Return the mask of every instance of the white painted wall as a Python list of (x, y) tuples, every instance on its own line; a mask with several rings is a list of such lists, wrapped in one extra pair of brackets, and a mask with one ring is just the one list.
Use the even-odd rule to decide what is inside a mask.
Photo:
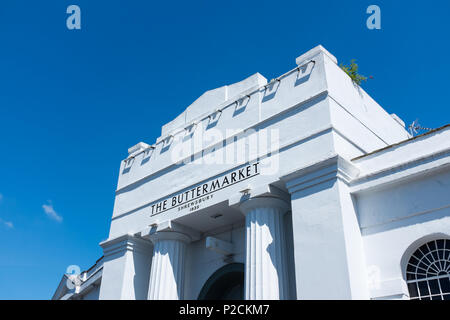
[[(185, 299), (197, 299), (200, 292), (203, 286), (211, 275), (216, 271), (227, 264), (224, 260), (224, 256), (213, 251), (206, 249), (205, 238), (190, 244), (187, 251), (186, 269), (185, 273), (186, 277), (185, 282)], [(233, 262), (245, 263), (245, 229), (242, 224), (238, 224), (231, 230), (225, 232), (215, 233), (211, 233), (212, 236), (225, 241), (233, 243), (237, 251), (233, 258)]]
[[(433, 162), (423, 161), (428, 167), (434, 164), (434, 168), (424, 171), (420, 171), (420, 163), (389, 170), (391, 177), (394, 173), (400, 174), (404, 171), (409, 171), (409, 177), (404, 175), (392, 182), (376, 186), (366, 191), (360, 191), (354, 195), (358, 213), (358, 217), (363, 236), (366, 261), (366, 265), (372, 276), (371, 283), (371, 297), (378, 299), (403, 299), (409, 297), (405, 281), (405, 268), (410, 255), (416, 249), (428, 241), (441, 238), (450, 238), (450, 166), (439, 166), (439, 158), (436, 157)], [(403, 151), (401, 147), (389, 151), (399, 156)], [(447, 146), (442, 144), (438, 145), (443, 149), (448, 148), (448, 141)], [(429, 140), (440, 137), (429, 136)], [(427, 153), (426, 149), (421, 153)], [(417, 152), (415, 156), (421, 156)], [(374, 161), (372, 158), (366, 161)], [(380, 154), (381, 159), (384, 154)]]
[[(316, 47), (297, 59), (300, 69), (288, 73), (265, 87), (266, 79), (258, 73), (239, 83), (206, 92), (177, 118), (163, 127), (162, 134), (154, 143), (155, 149), (133, 154), (121, 163), (109, 238), (104, 243), (111, 243), (127, 234), (134, 237), (154, 223), (160, 224), (169, 221), (197, 221), (199, 212), (190, 213), (171, 210), (156, 216), (150, 216), (150, 206), (160, 200), (236, 169), (245, 163), (198, 165), (191, 162), (177, 166), (172, 163), (171, 152), (177, 143), (165, 145), (167, 134), (173, 134), (174, 138), (185, 136), (184, 128), (195, 121), (198, 126), (191, 140), (212, 129), (207, 115), (221, 109), (220, 117), (213, 127), (224, 133), (231, 128), (238, 139), (231, 146), (237, 146), (244, 130), (279, 130), (279, 170), (270, 175), (259, 175), (218, 192), (202, 211), (202, 238), (187, 245), (185, 290), (185, 299), (196, 299), (207, 279), (218, 269), (226, 264), (221, 255), (205, 248), (205, 236), (211, 235), (234, 244), (237, 251), (233, 261), (244, 263), (245, 259), (245, 229), (242, 221), (217, 227), (210, 219), (211, 213), (237, 205), (243, 189), (248, 187), (250, 198), (268, 190), (270, 185), (276, 185), (282, 193), (291, 193), (292, 213), (286, 214), (288, 263), (291, 298), (332, 299), (405, 298), (407, 294), (402, 276), (402, 258), (412, 247), (433, 236), (449, 236), (450, 127), (403, 143), (409, 136), (403, 126), (384, 110), (362, 89), (354, 85), (346, 74), (338, 67), (336, 58), (322, 47)], [(105, 257), (100, 298), (121, 299), (140, 298), (147, 291), (151, 248), (136, 254), (131, 250), (119, 250)], [(219, 142), (215, 152), (222, 150)], [(378, 278), (372, 283), (374, 271)]]
[(125, 235), (117, 239), (101, 243), (104, 250), (102, 281), (100, 291), (100, 299), (105, 300), (146, 300), (148, 291), (152, 250), (150, 242), (142, 239), (137, 239), (129, 235)]

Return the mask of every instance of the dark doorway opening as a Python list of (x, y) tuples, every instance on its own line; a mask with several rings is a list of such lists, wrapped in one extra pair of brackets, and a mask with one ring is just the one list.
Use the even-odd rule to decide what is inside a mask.
[(217, 270), (206, 282), (199, 295), (198, 300), (244, 300), (244, 264), (240, 263), (231, 263)]

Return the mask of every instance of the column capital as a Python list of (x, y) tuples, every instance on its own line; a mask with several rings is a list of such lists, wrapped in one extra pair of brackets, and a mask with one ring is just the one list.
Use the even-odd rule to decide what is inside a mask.
[(239, 209), (240, 205), (244, 202), (250, 199), (257, 198), (263, 198), (268, 197), (277, 198), (286, 202), (286, 203), (290, 203), (290, 195), (286, 192), (270, 184), (264, 184), (257, 186), (249, 186), (245, 189), (242, 190), (238, 193), (232, 195), (228, 200), (229, 206)]
[(180, 224), (169, 220), (165, 222), (147, 227), (147, 228), (140, 232), (141, 237), (149, 240), (154, 243), (160, 240), (174, 240), (181, 241), (187, 243), (194, 241), (199, 240), (201, 236), (200, 232), (193, 229)]
[(187, 235), (179, 232), (173, 231), (159, 231), (149, 235), (149, 240), (154, 244), (159, 241), (164, 240), (173, 240), (180, 241), (185, 243), (189, 243), (191, 242), (191, 238)]
[(245, 215), (252, 210), (262, 208), (275, 208), (280, 210), (284, 214), (290, 209), (290, 205), (284, 200), (277, 197), (264, 196), (266, 197), (258, 197), (250, 198), (242, 202), (239, 206), (239, 208), (244, 215)]

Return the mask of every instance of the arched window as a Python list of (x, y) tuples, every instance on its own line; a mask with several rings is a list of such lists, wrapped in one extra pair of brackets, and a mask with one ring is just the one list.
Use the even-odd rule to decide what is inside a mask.
[(450, 240), (442, 239), (428, 242), (417, 249), (411, 256), (406, 269), (406, 275), (409, 293), (411, 299), (430, 300), (450, 300)]

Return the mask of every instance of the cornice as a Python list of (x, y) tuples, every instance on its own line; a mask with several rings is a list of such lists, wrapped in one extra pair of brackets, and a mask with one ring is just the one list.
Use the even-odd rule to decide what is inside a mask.
[(115, 254), (119, 253), (123, 253), (127, 251), (139, 251), (144, 253), (148, 252), (151, 248), (151, 242), (147, 240), (140, 238), (130, 234), (126, 234), (115, 238), (106, 240), (100, 243), (100, 245), (103, 249), (105, 257)]
[(319, 184), (337, 179), (341, 180), (347, 185), (359, 175), (359, 170), (347, 160), (336, 154), (332, 154), (327, 158), (315, 163), (301, 168), (281, 177), (280, 180), (284, 181), (289, 192), (290, 193), (298, 192), (312, 187)]
[(357, 193), (370, 190), (394, 183), (399, 183), (412, 178), (429, 174), (432, 174), (441, 170), (450, 170), (450, 149), (448, 148), (440, 152), (428, 154), (424, 156), (392, 166), (387, 167), (369, 174), (359, 176), (359, 177), (351, 182), (351, 193)]

